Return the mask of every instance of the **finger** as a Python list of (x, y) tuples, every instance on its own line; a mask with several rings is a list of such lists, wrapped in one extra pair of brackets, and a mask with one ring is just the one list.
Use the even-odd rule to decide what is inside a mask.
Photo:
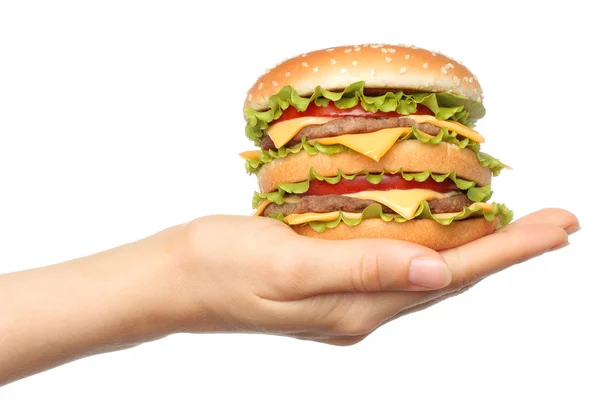
[(516, 224), (511, 230), (498, 231), (492, 234), (461, 246), (441, 252), (452, 272), (453, 278), (452, 287), (463, 287), (504, 269), (512, 265), (520, 263), (558, 247), (568, 243), (568, 235), (562, 227), (546, 223)]
[(278, 258), (282, 261), (277, 268), (277, 272), (283, 275), (285, 281), (292, 283), (295, 294), (304, 297), (328, 293), (351, 292), (372, 292), (396, 290), (431, 290), (446, 286), (451, 280), (450, 272), (443, 258), (436, 252), (428, 248), (412, 243), (394, 240), (378, 239), (342, 240), (336, 241), (298, 237), (298, 239), (287, 244)]
[(535, 212), (525, 216), (517, 220), (512, 223), (501, 228), (497, 231), (509, 230), (515, 227), (519, 226), (537, 224), (543, 223), (557, 226), (563, 228), (569, 235), (579, 230), (579, 222), (576, 216), (570, 212), (566, 210), (555, 208), (547, 208)]

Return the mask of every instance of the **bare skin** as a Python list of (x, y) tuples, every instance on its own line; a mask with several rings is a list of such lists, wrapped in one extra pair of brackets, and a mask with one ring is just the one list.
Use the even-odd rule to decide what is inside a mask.
[[(0, 385), (90, 355), (123, 349), (180, 332), (246, 332), (275, 334), (339, 345), (349, 345), (359, 342), (380, 326), (406, 314), (421, 310), (462, 292), (486, 277), (509, 267), (567, 244), (569, 234), (578, 230), (579, 222), (573, 214), (560, 209), (546, 209), (526, 216), (488, 236), (454, 249), (438, 252), (410, 243), (388, 240), (322, 241), (299, 236), (283, 224), (267, 218), (232, 216), (203, 217), (186, 224), (169, 228), (150, 237), (97, 254), (55, 265), (0, 276)], [(271, 246), (256, 246), (257, 241), (275, 244)]]

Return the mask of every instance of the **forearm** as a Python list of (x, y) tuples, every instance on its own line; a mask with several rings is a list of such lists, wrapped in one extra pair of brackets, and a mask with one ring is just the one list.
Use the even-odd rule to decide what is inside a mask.
[(149, 238), (94, 255), (52, 266), (0, 276), (0, 385), (81, 357), (129, 347), (167, 335), (177, 329), (177, 319), (175, 305), (177, 301), (177, 274), (173, 272), (174, 254), (178, 251), (176, 238), (179, 228), (171, 228)]

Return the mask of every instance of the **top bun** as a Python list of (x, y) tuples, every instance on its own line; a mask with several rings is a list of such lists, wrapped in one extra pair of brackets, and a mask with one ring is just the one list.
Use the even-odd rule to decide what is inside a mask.
[(306, 53), (284, 61), (262, 75), (250, 89), (243, 108), (250, 107), (260, 111), (268, 109), (268, 98), (277, 93), (283, 86), (290, 85), (302, 96), (310, 96), (318, 85), (329, 90), (340, 90), (357, 81), (364, 81), (367, 88), (382, 89), (404, 89), (431, 92), (449, 92), (464, 96), (475, 101), (482, 101), (482, 90), (476, 77), (460, 63), (439, 53), (411, 46), (380, 44), (365, 44), (330, 48)]

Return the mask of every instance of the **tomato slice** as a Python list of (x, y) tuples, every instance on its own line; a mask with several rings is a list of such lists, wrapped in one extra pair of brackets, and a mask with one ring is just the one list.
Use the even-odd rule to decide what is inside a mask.
[[(322, 107), (318, 106), (314, 103), (311, 103), (304, 112), (299, 112), (292, 106), (288, 107), (274, 123), (301, 117), (343, 117), (347, 116), (371, 118), (392, 117), (397, 117), (400, 115), (394, 111), (388, 112), (378, 111), (374, 113), (364, 110), (360, 104), (354, 107), (346, 109), (339, 109), (331, 102), (326, 106)], [(418, 103), (415, 115), (434, 115), (433, 112), (426, 107)]]
[(430, 177), (422, 182), (417, 182), (416, 180), (408, 181), (403, 178), (400, 174), (395, 175), (385, 174), (379, 184), (373, 184), (368, 182), (365, 175), (361, 175), (357, 176), (352, 180), (341, 179), (337, 184), (330, 184), (325, 181), (311, 180), (308, 191), (303, 195), (314, 195), (318, 196), (329, 195), (340, 195), (370, 190), (382, 190), (380, 191), (390, 190), (427, 189), (442, 193), (460, 190), (453, 181), (448, 179), (441, 182), (437, 182)]

